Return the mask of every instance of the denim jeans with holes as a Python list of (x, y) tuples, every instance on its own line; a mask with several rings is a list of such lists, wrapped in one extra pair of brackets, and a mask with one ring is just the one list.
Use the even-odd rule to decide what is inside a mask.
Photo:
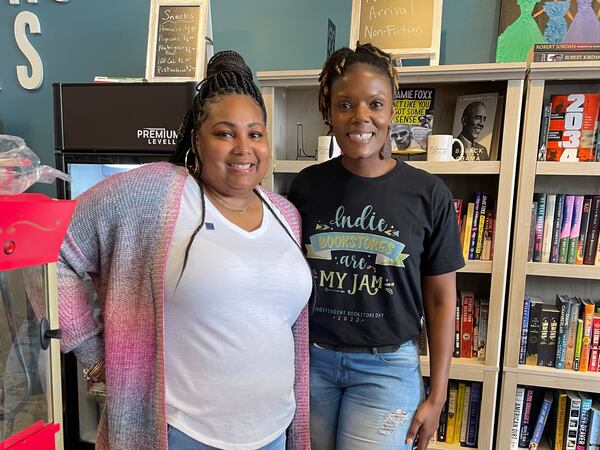
[(416, 410), (423, 398), (423, 384), (420, 369), (418, 348), (414, 341), (407, 341), (396, 352), (386, 353), (353, 353), (339, 352), (321, 348), (314, 344), (310, 346), (311, 369), (310, 373), (311, 403), (311, 445), (313, 450), (407, 450), (413, 447), (405, 444), (406, 434)]
[[(182, 432), (176, 428), (169, 425), (168, 428), (168, 446), (169, 450), (219, 450), (216, 448), (199, 442)], [(259, 450), (285, 450), (285, 442), (286, 444), (285, 432), (272, 442), (260, 448)]]

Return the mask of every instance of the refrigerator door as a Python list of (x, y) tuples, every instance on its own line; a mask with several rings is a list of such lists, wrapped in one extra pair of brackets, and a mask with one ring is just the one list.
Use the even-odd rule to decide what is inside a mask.
[[(63, 356), (64, 370), (64, 382), (63, 387), (66, 410), (65, 422), (66, 450), (93, 450), (96, 439), (97, 428), (104, 404), (105, 394), (105, 389), (103, 384), (88, 385), (81, 375), (83, 368), (71, 353)], [(171, 153), (148, 153), (144, 154), (131, 152), (123, 153), (75, 152), (70, 153), (57, 153), (56, 154), (56, 167), (72, 176), (72, 183), (65, 183), (59, 180), (58, 189), (59, 198), (68, 199), (75, 199), (92, 186), (112, 175), (127, 171), (146, 163), (169, 160)], [(90, 278), (86, 280), (89, 290), (89, 302), (93, 305), (97, 320), (101, 320), (100, 309), (94, 286)]]

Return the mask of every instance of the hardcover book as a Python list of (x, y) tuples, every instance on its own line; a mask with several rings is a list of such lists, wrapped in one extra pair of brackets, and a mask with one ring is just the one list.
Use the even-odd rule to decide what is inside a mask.
[(496, 154), (495, 149), (492, 149), (492, 142), (497, 106), (499, 99), (499, 93), (488, 93), (484, 94), (465, 95), (457, 97), (454, 119), (453, 130), (453, 135), (463, 143), (465, 151), (463, 159), (469, 161), (484, 161), (491, 160), (491, 155)]
[(600, 93), (573, 94), (564, 95), (553, 95), (551, 99), (552, 109), (546, 146), (547, 150), (546, 161), (594, 161), (595, 139), (600, 109)]
[(427, 146), (427, 139), (433, 128), (435, 88), (400, 88), (394, 99), (394, 113), (393, 124), (390, 131), (392, 149), (392, 153), (399, 154), (412, 154), (425, 153)]

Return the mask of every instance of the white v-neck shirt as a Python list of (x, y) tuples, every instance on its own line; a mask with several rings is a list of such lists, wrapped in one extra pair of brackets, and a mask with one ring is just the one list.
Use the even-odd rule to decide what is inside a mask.
[(294, 385), (294, 343), (291, 328), (309, 298), (312, 287), (311, 273), (300, 250), (273, 215), (264, 204), (262, 224), (256, 231), (248, 232), (227, 220), (205, 195), (206, 214), (205, 225), (196, 237), (190, 250), (187, 265), (177, 288), (186, 246), (201, 217), (200, 191), (193, 178), (187, 177), (166, 269), (165, 288), (165, 346), (167, 422), (200, 442), (217, 448), (234, 449), (257, 449), (271, 442), (283, 433), (292, 420), (295, 410)]

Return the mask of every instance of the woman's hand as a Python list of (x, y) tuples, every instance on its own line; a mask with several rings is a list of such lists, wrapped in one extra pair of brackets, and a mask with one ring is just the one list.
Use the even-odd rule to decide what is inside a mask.
[(416, 449), (421, 450), (426, 450), (431, 439), (438, 428), (440, 415), (443, 405), (439, 405), (427, 399), (419, 406), (414, 416), (410, 427), (407, 434), (406, 442), (407, 444), (416, 443)]

